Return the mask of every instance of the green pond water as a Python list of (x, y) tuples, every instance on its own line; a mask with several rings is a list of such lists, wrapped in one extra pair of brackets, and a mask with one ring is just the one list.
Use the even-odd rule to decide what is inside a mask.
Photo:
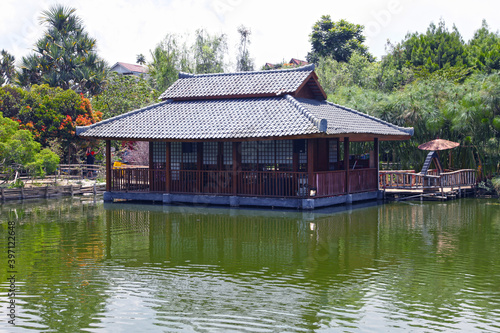
[[(313, 212), (126, 204), (122, 203), (106, 204), (74, 198), (0, 205), (0, 332), (348, 332), (500, 332), (500, 204), (498, 200), (464, 199), (449, 202), (399, 203), (345, 207)], [(15, 262), (8, 263), (9, 231), (15, 232)], [(15, 300), (15, 325), (9, 324), (9, 305)], [(9, 296), (11, 271), (15, 270), (15, 296)]]

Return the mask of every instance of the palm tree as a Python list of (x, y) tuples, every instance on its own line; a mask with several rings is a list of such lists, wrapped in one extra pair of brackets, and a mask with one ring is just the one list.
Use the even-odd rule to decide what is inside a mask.
[(4, 50), (3, 49), (0, 53), (1, 57), (0, 66), (0, 86), (4, 83), (9, 83), (11, 82), (15, 72), (14, 65), (15, 58), (11, 54)]
[(72, 89), (79, 92), (94, 94), (100, 90), (96, 88), (106, 78), (107, 66), (105, 62), (96, 55), (96, 40), (88, 35), (84, 28), (81, 18), (75, 15), (75, 9), (60, 5), (56, 5), (41, 13), (40, 24), (46, 27), (44, 36), (37, 41), (34, 46), (34, 54), (23, 58), (21, 64), (21, 70), (18, 74), (18, 82), (23, 86), (28, 86), (34, 84), (45, 83), (65, 89)]
[(136, 63), (140, 64), (141, 65), (147, 64), (146, 63), (145, 56), (142, 54), (138, 54), (137, 56)]

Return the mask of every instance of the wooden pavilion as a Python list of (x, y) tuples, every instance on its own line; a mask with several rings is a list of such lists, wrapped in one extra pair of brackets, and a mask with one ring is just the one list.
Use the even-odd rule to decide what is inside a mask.
[[(283, 70), (194, 75), (181, 73), (178, 80), (161, 95), (159, 103), (84, 127), (77, 127), (77, 135), (83, 138), (106, 140), (106, 201), (120, 199), (191, 203), (221, 204), (235, 206), (268, 206), (310, 209), (353, 201), (375, 199), (378, 195), (378, 149), (380, 140), (408, 140), (413, 133), (413, 128), (402, 128), (360, 112), (328, 102), (312, 65)], [(110, 140), (149, 141), (149, 167), (112, 168)], [(371, 149), (360, 156), (351, 153), (351, 142), (368, 142)]]

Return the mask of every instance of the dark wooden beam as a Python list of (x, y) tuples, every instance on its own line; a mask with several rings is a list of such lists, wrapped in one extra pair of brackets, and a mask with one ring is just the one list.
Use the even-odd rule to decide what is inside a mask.
[(217, 170), (221, 171), (222, 170), (224, 169), (224, 143), (222, 142), (218, 142), (217, 151)]
[(337, 148), (337, 162), (340, 162), (341, 155), (340, 144), (340, 140), (338, 139), (336, 140)]
[(111, 174), (112, 170), (111, 159), (111, 145), (110, 140), (106, 140), (106, 158), (105, 156), (106, 164), (106, 191), (110, 192), (111, 190), (111, 185), (112, 179)]
[(151, 191), (155, 190), (154, 187), (154, 179), (153, 174), (154, 174), (152, 170), (154, 169), (154, 159), (153, 142), (149, 142), (149, 169), (148, 173), (149, 185), (149, 191)]
[(379, 182), (379, 142), (378, 138), (375, 138), (374, 141), (374, 157), (375, 167), (377, 170), (377, 190), (379, 190), (380, 183)]
[(241, 142), (233, 142), (232, 145), (232, 191), (234, 195), (237, 195), (238, 187), (238, 177), (237, 179), (239, 169), (241, 168)]
[[(316, 140), (312, 139), (308, 139), (307, 142), (307, 154), (308, 156), (307, 161), (308, 183), (310, 188), (313, 187), (314, 183), (315, 159), (316, 161), (315, 154), (315, 150)], [(307, 195), (309, 196), (309, 192)]]
[(166, 165), (165, 168), (165, 192), (170, 193), (171, 183), (171, 144), (170, 142), (166, 142), (166, 149), (165, 153), (166, 153), (165, 157), (166, 157), (165, 161)]
[(344, 168), (346, 176), (345, 185), (345, 193), (348, 194), (350, 193), (350, 183), (349, 185), (350, 179), (350, 175), (349, 156), (349, 137), (345, 137), (344, 140), (344, 159), (343, 164), (344, 162)]
[[(197, 145), (197, 170), (199, 171), (203, 170), (203, 142), (198, 142)], [(198, 172), (198, 176), (196, 178), (196, 182), (197, 190), (200, 194), (201, 193), (203, 188), (203, 185), (201, 181), (202, 177), (200, 172)]]
[(317, 145), (316, 158), (317, 162), (316, 167), (316, 171), (328, 171), (329, 157), (329, 150), (328, 141), (329, 140), (321, 138), (323, 139), (317, 139)]

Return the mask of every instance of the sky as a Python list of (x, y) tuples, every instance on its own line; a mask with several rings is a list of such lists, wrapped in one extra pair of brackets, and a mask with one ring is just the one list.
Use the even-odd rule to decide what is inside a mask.
[(444, 20), (450, 30), (454, 24), (467, 42), (481, 26), (482, 20), (486, 19), (491, 31), (500, 30), (500, 0), (479, 0), (473, 1), (453, 0), (357, 0), (345, 1), (325, 0), (289, 1), (253, 0), (91, 0), (0, 0), (0, 49), (5, 49), (19, 60), (29, 54), (35, 42), (44, 32), (38, 21), (42, 12), (57, 2), (76, 9), (76, 15), (83, 19), (87, 32), (97, 40), (99, 55), (112, 65), (118, 62), (135, 63), (138, 54), (144, 54), (147, 60), (151, 59), (150, 52), (168, 34), (177, 34), (189, 41), (196, 29), (203, 28), (210, 33), (223, 33), (227, 35), (229, 52), (227, 58), (229, 68), (234, 70), (239, 39), (237, 29), (241, 24), (251, 29), (250, 56), (254, 59), (256, 69), (260, 68), (267, 62), (276, 63), (296, 58), (304, 60), (310, 49), (309, 35), (314, 24), (324, 15), (330, 15), (335, 22), (341, 19), (364, 26), (370, 52), (379, 59), (384, 55), (386, 42), (400, 42), (408, 32), (425, 32), (430, 23)]

